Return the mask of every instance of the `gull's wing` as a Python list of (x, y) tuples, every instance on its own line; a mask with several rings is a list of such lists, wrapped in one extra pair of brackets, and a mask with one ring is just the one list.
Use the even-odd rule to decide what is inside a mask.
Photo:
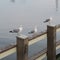
[(19, 31), (19, 29), (15, 29), (8, 32), (12, 33), (18, 33)]
[(47, 19), (43, 22), (45, 23), (50, 21), (50, 19)]

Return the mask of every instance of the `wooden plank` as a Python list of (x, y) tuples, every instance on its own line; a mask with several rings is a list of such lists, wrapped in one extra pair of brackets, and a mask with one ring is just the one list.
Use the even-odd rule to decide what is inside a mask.
[(60, 31), (60, 28), (56, 29), (57, 33), (58, 32)]
[[(38, 52), (38, 54), (36, 54), (36, 55), (29, 58), (31, 60), (37, 59), (37, 60), (41, 58), (42, 60), (45, 56), (46, 58), (46, 50), (45, 49), (42, 51)], [(10, 55), (16, 52), (16, 47), (13, 48), (8, 50), (1, 53), (0, 54), (0, 59), (1, 59)], [(58, 41), (57, 44), (56, 50), (60, 48), (60, 41)]]
[[(42, 60), (43, 59), (48, 55), (46, 54), (47, 50), (46, 48), (44, 49), (33, 56), (32, 55), (31, 59), (28, 60)], [(56, 50), (60, 49), (60, 41), (59, 41), (57, 42), (56, 43)]]
[(59, 44), (56, 48), (56, 50), (60, 49), (60, 45)]
[[(33, 38), (30, 40), (28, 45), (31, 45), (37, 42), (46, 38), (47, 38), (47, 36), (46, 31), (45, 33), (35, 38)], [(58, 28), (57, 27), (56, 32), (59, 32), (60, 30), (60, 28)]]
[(4, 58), (16, 52), (16, 47), (13, 48), (0, 53), (0, 59)]
[[(41, 52), (40, 52), (39, 54), (36, 54), (36, 56), (35, 55), (33, 59), (31, 58), (31, 60), (34, 60), (35, 59), (35, 60), (43, 60), (47, 56), (46, 51), (45, 52), (43, 50), (44, 54), (41, 54)], [(57, 45), (56, 50), (60, 49), (60, 45)], [(41, 55), (39, 55), (40, 53)], [(38, 55), (39, 55), (39, 56)]]
[(46, 53), (44, 54), (35, 60), (42, 60), (46, 57)]
[(28, 45), (31, 45), (41, 40), (46, 38), (47, 34), (43, 34), (45, 35), (41, 35), (41, 36), (31, 40), (31, 42), (30, 40)]

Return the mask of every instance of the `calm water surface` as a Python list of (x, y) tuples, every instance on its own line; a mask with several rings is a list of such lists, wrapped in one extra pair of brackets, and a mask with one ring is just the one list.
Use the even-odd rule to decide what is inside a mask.
[[(38, 27), (38, 31), (42, 31), (47, 28), (46, 27), (47, 24), (44, 24), (43, 21), (47, 19), (46, 18), (52, 17), (53, 19), (54, 20), (50, 23), (55, 24), (60, 24), (60, 0), (13, 0), (15, 1), (11, 0), (0, 0), (0, 47), (4, 47), (10, 44), (11, 43), (16, 43), (15, 40), (16, 42), (16, 37), (15, 39), (16, 34), (10, 34), (9, 31), (15, 28), (17, 28), (22, 24), (24, 28), (22, 34), (26, 34), (27, 36), (28, 31), (29, 31), (34, 28), (35, 25), (39, 26)], [(33, 53), (37, 51), (41, 50), (46, 47), (46, 39), (43, 41), (37, 42), (37, 43), (29, 47), (29, 51), (30, 52), (32, 53), (30, 53), (28, 54), (31, 55), (32, 54), (33, 56), (32, 52), (33, 52)], [(16, 60), (16, 53), (3, 59), (0, 60)], [(57, 35), (57, 39), (59, 39), (60, 33), (57, 33), (58, 37)], [(32, 51), (30, 51), (32, 49), (34, 50)], [(35, 48), (36, 48), (38, 49), (33, 49)], [(40, 47), (42, 48), (39, 48)], [(58, 51), (57, 52), (58, 54)]]

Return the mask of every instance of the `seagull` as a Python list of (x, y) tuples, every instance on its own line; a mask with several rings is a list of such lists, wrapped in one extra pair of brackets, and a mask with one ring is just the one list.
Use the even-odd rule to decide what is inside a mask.
[(12, 0), (10, 1), (14, 3), (15, 1), (16, 0)]
[(20, 27), (18, 29), (14, 29), (8, 32), (13, 33), (17, 33), (18, 35), (22, 32), (23, 28), (21, 24)]
[(51, 24), (52, 18), (51, 16), (50, 18), (45, 20), (44, 23), (50, 22), (48, 23)]
[(27, 33), (30, 34), (37, 33), (37, 26), (35, 26), (34, 30), (33, 30)]

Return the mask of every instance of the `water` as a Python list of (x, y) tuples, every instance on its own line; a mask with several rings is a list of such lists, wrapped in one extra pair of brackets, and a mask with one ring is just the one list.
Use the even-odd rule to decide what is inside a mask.
[[(49, 23), (45, 24), (44, 25), (43, 21), (46, 20), (46, 18), (52, 17), (53, 19), (54, 20), (50, 23), (55, 24), (60, 24), (60, 19), (59, 21), (60, 17), (60, 0), (44, 0), (46, 1), (42, 0), (0, 0), (0, 48), (1, 46), (4, 47), (11, 43), (15, 43), (16, 39), (16, 37), (15, 39), (16, 34), (10, 34), (9, 31), (15, 28), (17, 28), (22, 24), (24, 28), (22, 34), (26, 34), (27, 36), (27, 32), (28, 32), (32, 29), (33, 29), (36, 24), (38, 27), (38, 31), (42, 31), (46, 29), (46, 25)], [(44, 49), (42, 48), (46, 47), (46, 41), (43, 41), (36, 43), (34, 47), (34, 44), (32, 48), (32, 46), (29, 47), (29, 50), (31, 48), (32, 50), (33, 47), (38, 49), (39, 50), (37, 46), (42, 47), (39, 49)], [(16, 54), (11, 55), (13, 56), (9, 56), (3, 59), (0, 60), (15, 60), (16, 59), (15, 55), (16, 57)], [(36, 49), (32, 51), (31, 53), (34, 51), (36, 52)], [(59, 36), (58, 34), (58, 38), (59, 40)]]

